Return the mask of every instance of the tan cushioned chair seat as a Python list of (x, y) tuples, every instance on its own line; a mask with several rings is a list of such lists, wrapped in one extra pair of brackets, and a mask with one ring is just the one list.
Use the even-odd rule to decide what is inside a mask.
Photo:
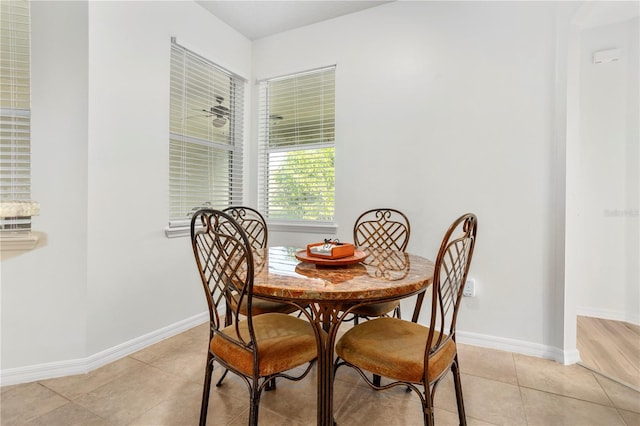
[[(263, 376), (285, 371), (311, 361), (317, 357), (316, 339), (312, 327), (308, 322), (288, 315), (277, 313), (268, 313), (253, 317), (253, 325), (258, 347), (259, 373)], [(253, 353), (239, 346), (216, 334), (210, 344), (210, 351), (218, 358), (247, 375), (253, 375)], [(246, 342), (249, 338), (247, 320), (239, 322), (239, 330)], [(235, 337), (235, 326), (231, 325), (221, 331), (230, 336)]]
[(369, 317), (378, 317), (390, 313), (399, 305), (399, 301), (393, 301), (389, 302), (382, 302), (364, 306), (354, 309), (351, 313)]
[[(424, 355), (429, 329), (421, 325), (393, 318), (378, 318), (358, 325), (347, 331), (336, 345), (336, 352), (340, 358), (360, 368), (385, 377), (415, 383), (422, 383), (424, 375)], [(428, 377), (429, 383), (434, 380), (449, 367), (456, 352), (455, 342), (451, 339), (443, 348), (430, 359)], [(435, 332), (434, 341), (439, 334)]]
[[(252, 310), (254, 316), (269, 313), (281, 313), (288, 314), (294, 312), (299, 309), (294, 306), (284, 303), (275, 302), (263, 299), (257, 297), (253, 297), (252, 302)], [(248, 311), (246, 307), (246, 298), (243, 298), (240, 309), (240, 313), (245, 316), (247, 316)], [(235, 311), (236, 305), (235, 300), (232, 300), (232, 307)]]

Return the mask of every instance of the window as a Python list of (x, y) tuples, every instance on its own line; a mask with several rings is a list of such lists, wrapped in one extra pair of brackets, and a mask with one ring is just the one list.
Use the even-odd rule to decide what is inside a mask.
[(31, 102), (30, 95), (30, 6), (27, 0), (20, 1), (0, 2), (0, 227), (3, 239), (11, 237), (21, 238), (29, 233), (31, 226), (31, 216), (39, 214), (39, 205), (31, 200), (30, 133)]
[[(169, 228), (166, 236), (186, 235), (184, 231), (189, 222), (191, 214), (199, 208), (208, 206), (219, 209), (242, 202), (243, 151), (242, 144), (244, 86), (245, 80), (181, 46), (172, 38), (170, 81), (170, 185)], [(183, 230), (171, 233), (171, 228)]]
[(332, 225), (334, 218), (334, 156), (335, 134), (335, 66), (262, 81), (260, 84), (259, 138), (259, 176), (258, 189), (259, 207), (270, 223), (303, 224), (311, 223)]

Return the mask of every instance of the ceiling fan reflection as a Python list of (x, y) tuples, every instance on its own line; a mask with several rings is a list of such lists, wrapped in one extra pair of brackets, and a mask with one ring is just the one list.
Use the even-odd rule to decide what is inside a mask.
[(226, 123), (230, 114), (229, 109), (221, 104), (225, 99), (221, 96), (215, 96), (215, 98), (218, 103), (218, 105), (213, 106), (209, 109), (201, 109), (200, 111), (205, 113), (205, 115), (199, 115), (197, 116), (210, 117), (214, 117), (212, 121), (212, 125), (217, 128), (223, 127)]

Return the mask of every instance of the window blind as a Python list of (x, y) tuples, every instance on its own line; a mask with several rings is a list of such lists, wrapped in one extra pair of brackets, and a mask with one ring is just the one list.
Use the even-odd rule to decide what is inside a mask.
[[(31, 197), (30, 138), (30, 8), (28, 0), (0, 2), (0, 202), (2, 202), (2, 216), (5, 216), (5, 212), (15, 211), (16, 216), (10, 217), (0, 217), (0, 229), (17, 230), (30, 229), (32, 219), (19, 212), (25, 209), (16, 208), (15, 202), (29, 201)], [(14, 213), (6, 213), (10, 216)]]
[(170, 204), (169, 208), (170, 226), (186, 226), (192, 213), (202, 207), (222, 208), (242, 203), (243, 143), (244, 79), (227, 71), (208, 60), (181, 46), (172, 38), (171, 51), (170, 90), (170, 171)]
[(309, 222), (332, 223), (334, 218), (334, 198), (335, 90), (335, 66), (262, 81), (259, 85), (259, 162), (258, 200), (261, 211), (270, 220), (290, 222)]

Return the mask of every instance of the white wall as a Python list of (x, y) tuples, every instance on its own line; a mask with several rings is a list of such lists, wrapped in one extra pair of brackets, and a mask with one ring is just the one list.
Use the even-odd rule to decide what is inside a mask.
[(187, 238), (167, 240), (162, 231), (168, 220), (168, 121), (170, 36), (177, 36), (177, 41), (242, 76), (250, 77), (251, 43), (192, 2), (89, 2), (90, 19), (89, 166), (88, 278), (90, 283), (88, 295), (89, 354), (99, 351), (139, 335), (176, 322), (204, 310), (204, 301), (194, 265), (190, 242)]
[[(640, 268), (640, 233), (638, 229), (640, 182), (638, 171), (640, 167), (638, 129), (639, 125), (638, 68), (638, 18), (581, 30), (579, 122), (579, 142), (574, 156), (576, 177), (575, 200), (570, 213), (576, 230), (575, 237), (571, 240), (572, 263), (568, 265), (578, 286), (576, 305), (578, 314), (632, 322), (640, 325), (640, 285), (638, 275)], [(592, 58), (595, 51), (620, 48), (620, 61), (594, 65)]]
[[(463, 212), (474, 211), (479, 217), (478, 243), (471, 273), (480, 283), (476, 299), (465, 299), (458, 328), (462, 336), (491, 345), (498, 342), (546, 355), (562, 348), (561, 321), (553, 322), (555, 288), (564, 284), (554, 281), (553, 235), (551, 221), (554, 209), (551, 161), (554, 151), (554, 127), (555, 7), (554, 3), (396, 2), (254, 42), (253, 70), (257, 80), (336, 63), (336, 213), (340, 239), (350, 240), (352, 224), (360, 211), (377, 206), (394, 206), (406, 212), (413, 223), (409, 251), (434, 258), (442, 236), (450, 222)], [(271, 233), (272, 241), (297, 241), (300, 236)]]
[(3, 384), (11, 383), (10, 373), (23, 374), (29, 369), (51, 370), (79, 360), (79, 369), (95, 355), (206, 312), (206, 307), (188, 238), (168, 239), (163, 234), (168, 221), (168, 121), (170, 37), (176, 35), (178, 42), (248, 79), (251, 75), (251, 42), (193, 2), (36, 2), (32, 3), (33, 59), (33, 198), (41, 203), (41, 214), (34, 219), (33, 229), (48, 236), (45, 246), (2, 261), (2, 362)]
[(32, 2), (32, 197), (41, 203), (41, 215), (33, 218), (33, 229), (41, 232), (42, 242), (36, 250), (2, 259), (2, 309), (1, 313), (2, 369), (39, 364), (46, 361), (71, 360), (85, 356), (87, 306), (86, 302), (87, 282), (87, 134), (88, 70), (87, 55), (88, 41), (87, 4), (82, 2), (69, 3), (60, 8), (54, 3)]
[[(553, 177), (565, 172), (557, 163), (557, 55), (558, 31), (556, 4), (549, 2), (395, 2), (251, 43), (192, 2), (34, 2), (33, 9), (33, 197), (42, 203), (42, 214), (34, 219), (34, 229), (48, 236), (41, 248), (2, 261), (2, 384), (9, 384), (12, 377), (41, 377), (77, 360), (75, 373), (107, 359), (109, 353), (195, 318), (205, 310), (188, 239), (165, 239), (162, 229), (167, 225), (169, 41), (170, 37), (250, 80), (247, 92), (255, 107), (254, 76), (260, 79), (337, 63), (337, 135), (336, 182), (338, 237), (349, 241), (353, 222), (361, 211), (376, 206), (394, 206), (406, 212), (413, 222), (409, 251), (432, 258), (449, 223), (462, 212), (473, 211), (479, 216), (479, 238), (471, 273), (478, 281), (477, 297), (465, 300), (459, 323), (461, 340), (562, 359), (562, 296), (557, 244), (558, 191)], [(248, 201), (255, 201), (255, 119), (248, 105)], [(303, 244), (319, 236), (272, 232), (271, 244)]]

